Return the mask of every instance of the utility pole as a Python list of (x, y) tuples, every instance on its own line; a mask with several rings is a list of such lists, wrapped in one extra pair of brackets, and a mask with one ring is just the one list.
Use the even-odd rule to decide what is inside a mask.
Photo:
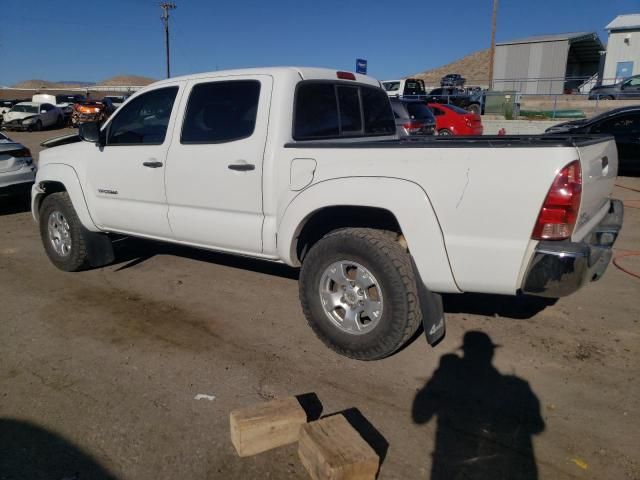
[(499, 0), (493, 0), (492, 26), (491, 35), (490, 57), (489, 62), (489, 89), (492, 90), (493, 86), (493, 77), (495, 54), (495, 41), (496, 25), (498, 5)]
[(178, 8), (174, 3), (163, 2), (159, 4), (163, 11), (161, 18), (164, 26), (165, 32), (166, 63), (166, 74), (167, 78), (170, 78), (170, 57), (169, 34), (169, 11)]

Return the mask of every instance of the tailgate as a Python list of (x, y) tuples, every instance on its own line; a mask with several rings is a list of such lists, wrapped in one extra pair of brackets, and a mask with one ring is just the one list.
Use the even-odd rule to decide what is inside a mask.
[(618, 156), (616, 146), (612, 137), (608, 137), (594, 143), (593, 138), (582, 146), (578, 140), (576, 144), (582, 168), (582, 191), (580, 211), (572, 239), (578, 241), (582, 240), (607, 212), (609, 207), (609, 203), (618, 171)]

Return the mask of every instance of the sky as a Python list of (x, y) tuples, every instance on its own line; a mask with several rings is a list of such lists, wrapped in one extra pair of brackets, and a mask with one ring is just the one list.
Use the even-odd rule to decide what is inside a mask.
[[(318, 66), (354, 71), (356, 58), (367, 58), (369, 74), (381, 80), (402, 77), (440, 66), (490, 46), (492, 0), (480, 0), (384, 2), (373, 0), (261, 0), (174, 0), (178, 8), (171, 12), (171, 50), (172, 76), (223, 69), (280, 65)], [(164, 38), (159, 1), (147, 0), (0, 0), (0, 85), (7, 86), (27, 79), (97, 81), (121, 74), (141, 75), (159, 79), (165, 76)], [(607, 37), (603, 27), (619, 14), (640, 13), (640, 0), (499, 0), (496, 41), (505, 41), (533, 35), (595, 30), (605, 44)]]

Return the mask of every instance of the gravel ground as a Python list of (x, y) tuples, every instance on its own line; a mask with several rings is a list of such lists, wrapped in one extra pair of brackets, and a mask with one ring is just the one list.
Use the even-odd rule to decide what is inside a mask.
[[(230, 442), (228, 420), (230, 410), (281, 396), (315, 393), (323, 405), (323, 415), (348, 410), (353, 421), (383, 456), (379, 479), (451, 478), (640, 479), (640, 384), (640, 281), (611, 266), (604, 279), (552, 304), (534, 299), (476, 295), (446, 296), (447, 336), (436, 348), (428, 347), (422, 336), (391, 358), (369, 364), (345, 359), (324, 348), (306, 325), (297, 298), (297, 271), (273, 264), (148, 242), (126, 240), (117, 245), (117, 264), (83, 273), (62, 273), (49, 264), (24, 199), (0, 197), (0, 479), (132, 479), (187, 478), (308, 479), (293, 445), (248, 458), (238, 458)], [(640, 211), (640, 193), (616, 187), (615, 196), (628, 202), (624, 227), (616, 251), (640, 250)], [(9, 134), (37, 152), (39, 141), (68, 131)], [(620, 178), (619, 183), (639, 190), (640, 178)], [(640, 271), (640, 258), (623, 258), (624, 266)], [(199, 393), (216, 397), (195, 400)]]

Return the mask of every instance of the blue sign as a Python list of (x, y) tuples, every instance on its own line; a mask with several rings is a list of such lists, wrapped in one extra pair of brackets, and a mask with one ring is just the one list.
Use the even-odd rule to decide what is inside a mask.
[(356, 59), (356, 73), (361, 74), (367, 74), (367, 60), (365, 59)]

